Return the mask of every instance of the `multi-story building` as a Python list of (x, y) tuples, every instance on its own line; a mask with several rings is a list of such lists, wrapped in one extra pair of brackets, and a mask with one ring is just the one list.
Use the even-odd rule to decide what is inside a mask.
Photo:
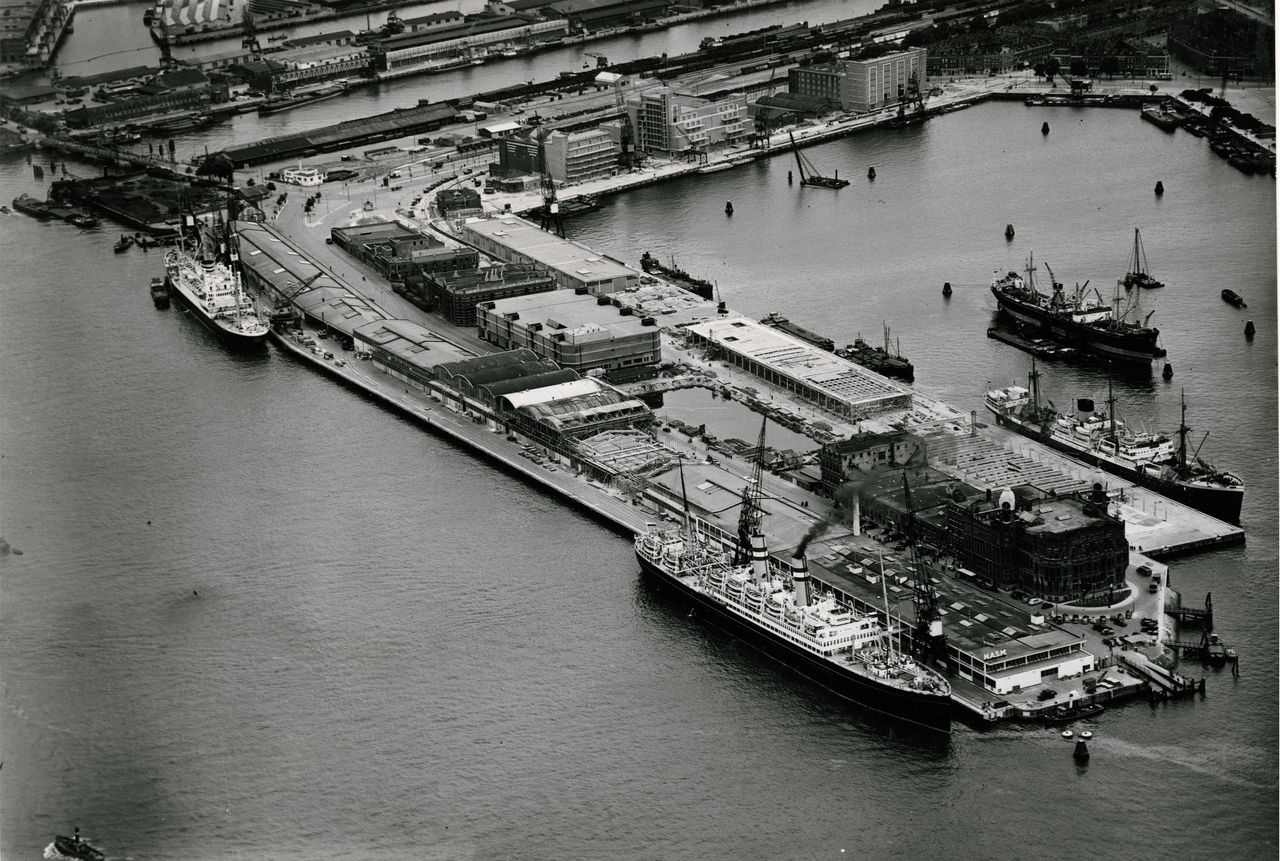
[(544, 138), (544, 148), (548, 171), (557, 185), (574, 184), (611, 176), (617, 172), (620, 147), (604, 129), (595, 128), (571, 132), (553, 131)]
[(735, 145), (745, 140), (751, 128), (747, 118), (746, 96), (731, 95), (715, 101), (677, 92), (669, 87), (662, 87), (628, 99), (626, 106), (635, 134), (635, 145), (639, 151), (677, 154), (704, 151), (711, 148)]
[(462, 218), (481, 215), (483, 211), (480, 194), (474, 187), (446, 188), (436, 193), (436, 204), (439, 211), (442, 215), (453, 218)]
[(554, 281), (544, 268), (521, 264), (495, 264), (485, 268), (435, 274), (426, 280), (426, 293), (432, 309), (445, 317), (457, 326), (476, 326), (476, 304), (555, 290)]
[(821, 470), (823, 486), (830, 490), (853, 478), (879, 468), (899, 467), (911, 461), (923, 463), (926, 458), (924, 439), (904, 431), (889, 433), (861, 433), (847, 439), (825, 444), (819, 452), (819, 465)]
[(994, 506), (988, 503), (949, 504), (946, 515), (949, 550), (957, 556), (959, 564), (1001, 588), (1025, 590), (1053, 602), (1098, 602), (1109, 605), (1124, 590), (1129, 551), (1123, 521), (1109, 513), (1105, 492), (1098, 487), (1086, 498), (1046, 497), (1028, 488), (1004, 491)]
[(394, 222), (381, 221), (349, 227), (333, 228), (330, 233), (334, 243), (348, 253), (371, 266), (390, 281), (413, 281), (420, 280), (433, 273), (475, 268), (478, 264), (478, 256), (474, 249), (447, 246), (439, 240), (404, 227)]
[(503, 349), (526, 347), (566, 368), (582, 372), (598, 368), (607, 371), (620, 371), (657, 364), (661, 358), (659, 329), (652, 317), (639, 318), (630, 313), (630, 309), (616, 307), (604, 297), (595, 297), (573, 290), (558, 290), (551, 292), (482, 303), (476, 306), (476, 324), (481, 338)]
[(912, 48), (863, 59), (846, 59), (805, 67), (796, 67), (789, 71), (788, 88), (790, 92), (821, 99), (833, 108), (853, 112), (875, 111), (905, 102), (916, 92), (927, 90), (927, 51), (923, 48)]
[(640, 272), (577, 243), (558, 237), (519, 217), (504, 214), (501, 218), (469, 221), (461, 226), (460, 238), (486, 255), (511, 263), (525, 263), (544, 266), (551, 274), (559, 288), (581, 289), (593, 295), (604, 295), (639, 286)]

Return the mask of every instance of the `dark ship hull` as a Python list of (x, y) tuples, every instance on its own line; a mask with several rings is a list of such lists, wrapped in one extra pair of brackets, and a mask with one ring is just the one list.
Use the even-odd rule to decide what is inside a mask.
[(937, 732), (949, 733), (952, 708), (949, 696), (903, 690), (878, 683), (871, 679), (851, 672), (842, 672), (839, 667), (733, 614), (710, 597), (690, 587), (637, 553), (642, 570), (658, 583), (695, 607), (698, 615), (705, 621), (737, 637), (794, 671), (856, 705), (904, 722)]
[(1239, 523), (1244, 493), (1244, 487), (1206, 484), (1167, 477), (1128, 465), (1082, 445), (1072, 445), (1044, 429), (1037, 423), (1024, 421), (1017, 416), (996, 412), (997, 423), (1030, 438), (1046, 444), (1050, 447), (1156, 492), (1172, 500), (1196, 509), (1216, 518), (1234, 524)]
[(1076, 321), (1045, 307), (1035, 305), (1008, 294), (993, 286), (992, 290), (1001, 312), (1069, 346), (1107, 358), (1127, 362), (1145, 362), (1164, 357), (1167, 351), (1157, 345), (1159, 330), (1146, 328), (1118, 329)]

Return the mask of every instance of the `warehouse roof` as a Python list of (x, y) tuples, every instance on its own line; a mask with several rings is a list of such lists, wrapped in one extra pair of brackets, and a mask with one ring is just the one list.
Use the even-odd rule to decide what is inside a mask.
[(241, 262), (287, 298), (297, 293), (300, 286), (305, 283), (312, 287), (338, 287), (345, 290), (348, 286), (328, 272), (323, 271), (305, 257), (272, 226), (256, 222), (237, 221), (234, 227), (241, 240)]
[[(494, 300), (491, 314), (500, 315), (517, 314), (521, 327), (539, 322), (550, 329), (571, 332), (603, 327), (615, 334), (633, 334), (647, 328), (641, 318), (631, 314), (622, 314), (620, 308), (610, 303), (600, 304), (596, 297), (588, 294), (579, 294), (569, 288)], [(649, 331), (658, 332), (655, 327)]]
[(446, 379), (492, 368), (507, 367), (539, 359), (538, 355), (531, 349), (522, 347), (517, 349), (481, 356), (474, 357), (443, 365), (438, 369), (441, 377)]
[(356, 328), (354, 336), (360, 340), (378, 347), (418, 367), (431, 368), (447, 362), (465, 358), (466, 354), (434, 333), (413, 322), (404, 320), (379, 320), (366, 323)]
[(577, 243), (557, 237), (526, 220), (509, 215), (496, 219), (474, 219), (465, 223), (464, 230), (495, 242), (546, 266), (587, 281), (599, 281), (622, 277), (638, 280), (641, 272), (603, 256), (597, 252)]
[(521, 407), (543, 404), (584, 395), (595, 394), (606, 390), (604, 386), (593, 378), (583, 378), (573, 381), (506, 395), (502, 399), (507, 409), (517, 409)]
[(885, 400), (887, 409), (900, 408), (903, 396), (910, 398), (910, 390), (891, 382), (879, 375), (771, 327), (745, 317), (736, 317), (697, 323), (688, 327), (688, 331), (717, 344), (729, 351), (749, 359), (820, 394), (846, 405), (868, 406)]

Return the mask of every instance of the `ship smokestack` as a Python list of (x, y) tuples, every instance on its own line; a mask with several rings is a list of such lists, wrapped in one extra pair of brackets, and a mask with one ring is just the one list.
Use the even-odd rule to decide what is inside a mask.
[(768, 578), (768, 555), (764, 536), (758, 532), (751, 536), (751, 558), (754, 580), (762, 583)]
[(791, 573), (794, 587), (796, 604), (801, 607), (807, 607), (809, 603), (808, 567), (806, 557), (802, 554), (792, 558), (790, 562)]

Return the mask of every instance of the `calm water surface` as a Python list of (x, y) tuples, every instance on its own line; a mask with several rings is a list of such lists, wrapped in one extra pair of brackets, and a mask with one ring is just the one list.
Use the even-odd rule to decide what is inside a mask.
[[(787, 185), (787, 158), (613, 198), (599, 215), (570, 222), (572, 237), (631, 262), (646, 248), (718, 283), (731, 307), (756, 315), (775, 309), (838, 340), (891, 325), (926, 392), (977, 409), (983, 388), (1024, 378), (1026, 357), (983, 336), (995, 306), (984, 286), (995, 269), (1018, 268), (1031, 250), (1069, 284), (1111, 285), (1124, 271), (1135, 227), (1141, 227), (1152, 269), (1169, 287), (1141, 298), (1160, 328), (1177, 376), (1117, 383), (1125, 415), (1171, 429), (1184, 387), (1206, 455), (1246, 476), (1248, 546), (1176, 562), (1173, 578), (1194, 600), (1213, 590), (1221, 634), (1242, 652), (1240, 680), (1212, 671), (1204, 700), (1110, 710), (1097, 723), (1092, 763), (1079, 770), (1056, 734), (1038, 728), (958, 729), (943, 746), (896, 734), (688, 618), (643, 582), (627, 541), (275, 352), (235, 359), (178, 309), (155, 311), (146, 292), (160, 255), (110, 252), (115, 233), (0, 215), (0, 532), (25, 554), (0, 559), (0, 856), (27, 859), (75, 823), (118, 858), (850, 858), (989, 857), (1274, 858), (1277, 787), (1276, 243), (1274, 181), (1241, 175), (1183, 132), (1167, 136), (1129, 112), (1026, 109), (1019, 104), (979, 106), (904, 132), (881, 131), (808, 150), (819, 167), (860, 179), (839, 193)], [(1078, 396), (1105, 390), (1100, 371), (1048, 366), (1046, 389)], [(6, 195), (39, 190), (22, 159), (0, 162)], [(1227, 285), (1251, 303), (1241, 312), (1217, 298)], [(1241, 335), (1246, 318), (1259, 327), (1252, 344)]]

